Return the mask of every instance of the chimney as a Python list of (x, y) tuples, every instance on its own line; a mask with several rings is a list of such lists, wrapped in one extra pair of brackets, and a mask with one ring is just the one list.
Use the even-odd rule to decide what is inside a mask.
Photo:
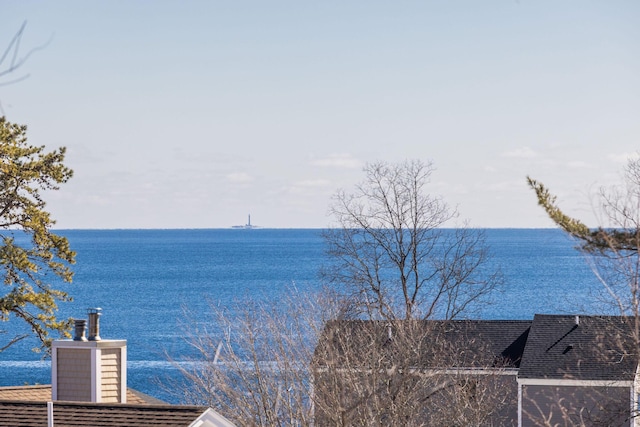
[(127, 379), (127, 351), (126, 340), (101, 340), (99, 333), (99, 318), (101, 314), (101, 308), (91, 308), (87, 310), (89, 318), (89, 335), (88, 339), (84, 337), (87, 321), (83, 319), (75, 319), (75, 334), (72, 340), (55, 340), (52, 344), (52, 400), (116, 403), (126, 403)]

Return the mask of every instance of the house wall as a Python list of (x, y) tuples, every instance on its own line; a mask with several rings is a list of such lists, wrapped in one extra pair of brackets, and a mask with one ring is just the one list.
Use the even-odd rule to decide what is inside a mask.
[(628, 426), (634, 425), (629, 418), (631, 405), (631, 387), (593, 386), (560, 386), (538, 385), (522, 385), (522, 427), (540, 426), (543, 419), (548, 420), (545, 425), (559, 425), (605, 427)]
[(121, 349), (117, 348), (111, 349), (103, 349), (101, 352), (101, 402), (112, 403), (116, 403), (121, 402), (121, 389), (122, 391), (121, 382)]
[(74, 349), (58, 348), (57, 367), (57, 385), (58, 387), (57, 400), (68, 401), (91, 401), (91, 350), (87, 349)]

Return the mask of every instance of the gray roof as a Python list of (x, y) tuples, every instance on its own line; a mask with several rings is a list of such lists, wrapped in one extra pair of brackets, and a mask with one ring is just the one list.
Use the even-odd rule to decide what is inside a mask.
[[(443, 321), (422, 320), (408, 321), (379, 321), (341, 320), (327, 323), (316, 348), (314, 358), (316, 364), (321, 366), (330, 363), (338, 365), (347, 363), (364, 365), (369, 363), (366, 357), (352, 359), (347, 362), (348, 350), (362, 355), (375, 353), (382, 356), (383, 364), (401, 364), (414, 367), (435, 368), (518, 367), (528, 335), (531, 321), (515, 320), (465, 320)], [(400, 348), (412, 348), (412, 352), (399, 352)], [(398, 360), (403, 357), (409, 357), (404, 360)]]
[(584, 380), (633, 380), (638, 362), (638, 356), (635, 341), (631, 332), (633, 319), (619, 316), (535, 315), (520, 366), (519, 378), (571, 379)]
[[(316, 348), (314, 358), (316, 366), (365, 366), (376, 363), (382, 366), (398, 365), (429, 368), (467, 368), (500, 367), (519, 368), (518, 378), (630, 381), (634, 378), (639, 358), (633, 334), (633, 318), (613, 316), (536, 315), (533, 321), (509, 320), (468, 320), (446, 321), (419, 320), (411, 321), (381, 321), (341, 320), (327, 323)], [(398, 350), (411, 347), (412, 352)], [(376, 358), (363, 357), (374, 354)]]

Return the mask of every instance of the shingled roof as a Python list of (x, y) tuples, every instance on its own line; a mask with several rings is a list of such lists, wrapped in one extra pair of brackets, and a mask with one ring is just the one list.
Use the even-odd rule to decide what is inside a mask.
[[(398, 363), (398, 358), (408, 356), (410, 360), (404, 360), (403, 364), (421, 368), (519, 367), (529, 331), (532, 321), (516, 320), (469, 320), (439, 321), (427, 320), (405, 321), (379, 321), (341, 320), (327, 323), (315, 351), (314, 358), (316, 364), (320, 366), (330, 363), (338, 365), (347, 363), (363, 365), (368, 363), (366, 358), (355, 358), (347, 362), (346, 358), (353, 357), (353, 353), (362, 354), (373, 352), (380, 352), (389, 364)], [(412, 348), (411, 352), (398, 351), (406, 347)]]
[(638, 362), (638, 354), (631, 332), (630, 318), (614, 316), (535, 315), (520, 367), (519, 378), (566, 379), (589, 380), (628, 381), (633, 380)]
[[(209, 409), (205, 407), (196, 406), (109, 404), (69, 402), (53, 402), (53, 415), (54, 425), (58, 427), (113, 427), (136, 426), (188, 427)], [(0, 425), (4, 426), (25, 427), (40, 427), (48, 425), (48, 411), (46, 402), (2, 401), (0, 405)]]
[[(175, 426), (188, 427), (200, 419), (203, 427), (220, 426), (228, 427), (234, 424), (209, 408), (201, 406), (172, 405), (130, 388), (127, 391), (127, 404), (121, 404), (53, 401), (54, 425), (58, 427), (93, 426), (97, 427), (162, 426)], [(18, 427), (31, 426), (48, 426), (47, 402), (51, 402), (51, 385), (35, 385), (33, 386), (14, 386), (0, 387), (0, 426), (13, 426)]]
[[(51, 401), (52, 393), (51, 385), (33, 385), (29, 386), (4, 386), (0, 387), (0, 401), (10, 400), (19, 401), (44, 402)], [(132, 404), (165, 404), (167, 403), (146, 394), (130, 388), (127, 388), (127, 403)]]

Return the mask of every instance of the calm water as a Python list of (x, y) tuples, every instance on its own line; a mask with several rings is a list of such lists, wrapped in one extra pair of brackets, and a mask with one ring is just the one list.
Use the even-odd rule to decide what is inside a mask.
[[(210, 301), (227, 306), (239, 298), (254, 295), (276, 300), (293, 284), (302, 291), (319, 289), (318, 271), (324, 256), (324, 247), (319, 230), (254, 229), (249, 230), (61, 230), (78, 254), (73, 284), (60, 286), (74, 296), (74, 301), (60, 306), (60, 316), (85, 318), (86, 307), (103, 307), (100, 336), (104, 339), (128, 339), (128, 383), (131, 387), (169, 401), (176, 401), (158, 386), (158, 378), (175, 373), (164, 356), (165, 351), (175, 357), (189, 353), (189, 348), (180, 337), (180, 324), (185, 321), (184, 307), (206, 318)], [(601, 289), (581, 255), (573, 249), (574, 243), (557, 230), (549, 229), (486, 229), (489, 245), (494, 255), (492, 262), (503, 270), (505, 278), (505, 288), (495, 295), (494, 303), (480, 312), (479, 317), (490, 319), (527, 319), (538, 313), (598, 312), (589, 293)], [(29, 350), (37, 344), (31, 341), (21, 343), (0, 354), (0, 385), (47, 384), (51, 383), (49, 362)], [(1, 326), (13, 333), (18, 332), (19, 322), (14, 320)]]

